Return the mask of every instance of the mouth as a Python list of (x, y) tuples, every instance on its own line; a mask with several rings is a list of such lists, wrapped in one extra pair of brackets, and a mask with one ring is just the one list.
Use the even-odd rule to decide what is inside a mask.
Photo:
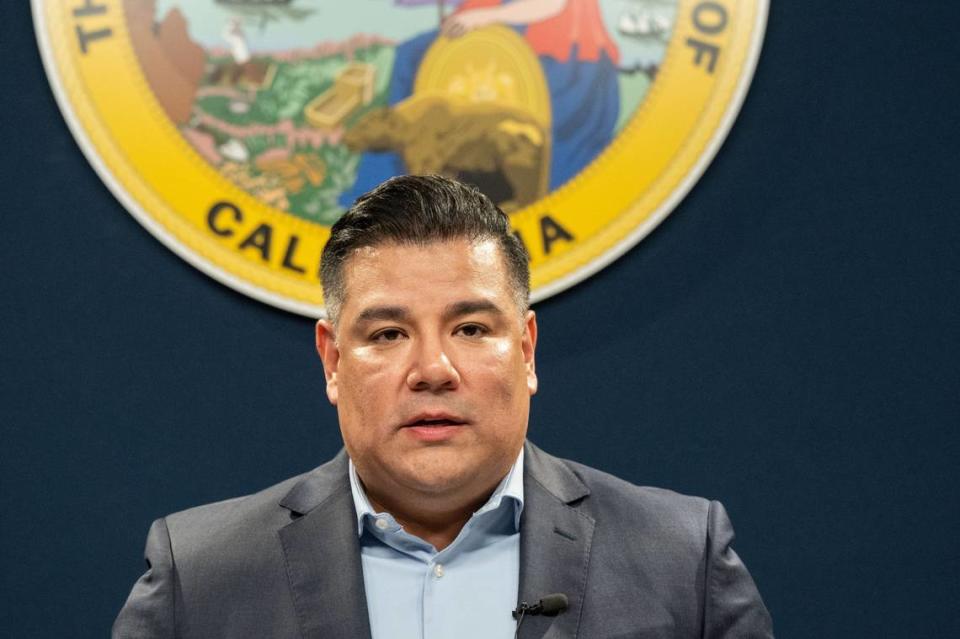
[(430, 414), (422, 414), (415, 416), (403, 425), (401, 429), (417, 439), (424, 441), (440, 441), (456, 435), (460, 428), (467, 425), (467, 421), (457, 416), (444, 413), (434, 413)]
[(467, 422), (459, 417), (443, 414), (438, 415), (419, 415), (404, 424), (403, 427), (410, 428), (414, 427), (421, 428), (456, 426), (463, 426)]

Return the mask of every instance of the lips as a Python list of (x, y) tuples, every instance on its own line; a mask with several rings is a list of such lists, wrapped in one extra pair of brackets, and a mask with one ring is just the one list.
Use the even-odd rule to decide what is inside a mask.
[(403, 434), (424, 445), (433, 446), (455, 441), (466, 431), (464, 427), (468, 425), (469, 421), (460, 415), (443, 409), (436, 409), (422, 411), (413, 415), (402, 424), (399, 430)]
[(466, 425), (466, 420), (454, 414), (443, 412), (425, 412), (414, 416), (402, 425), (403, 428), (437, 428), (459, 426)]

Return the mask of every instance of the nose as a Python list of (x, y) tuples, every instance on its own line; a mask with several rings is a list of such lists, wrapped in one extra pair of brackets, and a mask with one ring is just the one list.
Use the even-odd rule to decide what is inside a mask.
[(407, 385), (411, 390), (436, 392), (443, 390), (452, 390), (458, 387), (460, 382), (460, 375), (445, 351), (442, 343), (438, 340), (422, 340), (415, 352), (415, 359), (410, 368), (407, 378)]

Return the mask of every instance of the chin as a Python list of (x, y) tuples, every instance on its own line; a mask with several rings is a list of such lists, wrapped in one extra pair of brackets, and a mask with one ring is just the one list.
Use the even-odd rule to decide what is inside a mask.
[(450, 469), (445, 471), (421, 472), (410, 475), (408, 485), (425, 494), (440, 495), (461, 489), (469, 484), (472, 474), (461, 470)]

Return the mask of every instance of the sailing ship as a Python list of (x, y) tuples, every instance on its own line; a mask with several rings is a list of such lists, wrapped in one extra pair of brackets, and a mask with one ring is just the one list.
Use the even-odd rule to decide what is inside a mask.
[(637, 38), (652, 37), (659, 37), (668, 33), (670, 29), (670, 21), (662, 15), (657, 15), (650, 12), (642, 12), (636, 11), (622, 14), (618, 22), (618, 31), (623, 35)]

